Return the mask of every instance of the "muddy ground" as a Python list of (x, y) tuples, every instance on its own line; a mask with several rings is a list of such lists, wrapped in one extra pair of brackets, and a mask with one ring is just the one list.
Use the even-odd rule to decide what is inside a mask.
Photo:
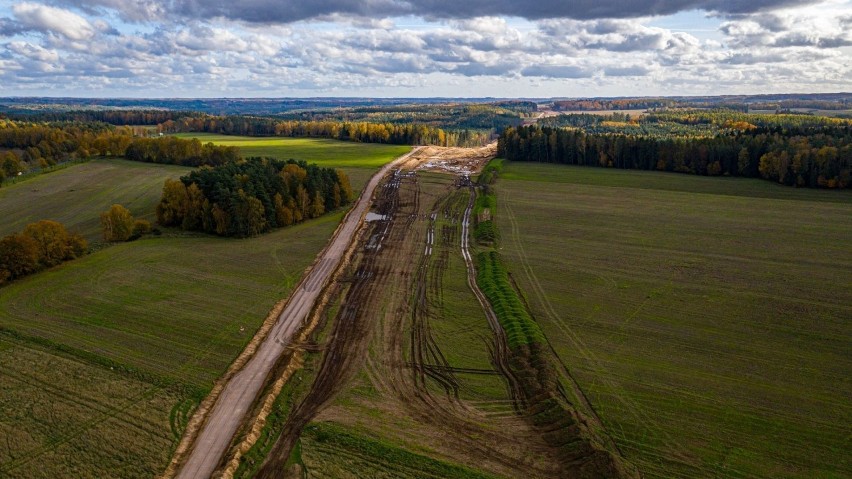
[[(312, 441), (297, 444), (308, 424), (335, 424), (372, 441), (485, 473), (487, 477), (561, 477), (584, 458), (565, 455), (565, 444), (550, 441), (551, 432), (530, 420), (530, 410), (544, 393), (524, 391), (525, 381), (517, 377), (503, 332), (481, 291), (477, 296), (471, 257), (467, 247), (474, 190), (463, 177), (478, 172), (494, 154), (494, 145), (480, 149), (425, 148), (385, 179), (376, 192), (371, 218), (360, 231), (358, 253), (333, 288), (333, 296), (324, 307), (341, 304), (326, 340), (320, 347), (325, 351), (311, 389), (294, 408), (279, 440), (257, 477), (279, 477), (284, 473), (314, 477), (434, 477), (423, 471), (412, 471), (386, 457), (364, 456), (364, 452), (339, 449)], [(295, 447), (299, 454), (298, 465), (291, 459)]]

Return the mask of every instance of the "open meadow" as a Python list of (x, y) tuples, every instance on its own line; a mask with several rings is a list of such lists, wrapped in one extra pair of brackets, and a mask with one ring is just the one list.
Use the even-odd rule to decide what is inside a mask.
[(63, 224), (71, 231), (82, 234), (89, 242), (101, 239), (100, 213), (109, 209), (112, 204), (118, 203), (128, 208), (136, 217), (155, 221), (154, 209), (161, 196), (163, 183), (166, 179), (179, 177), (188, 173), (192, 169), (178, 166), (146, 164), (116, 159), (96, 159), (53, 172), (40, 175), (0, 188), (0, 236), (20, 231), (29, 223), (45, 219), (55, 220)]
[(307, 138), (254, 137), (222, 135), (203, 133), (182, 133), (174, 135), (183, 138), (197, 138), (203, 143), (211, 142), (217, 145), (238, 147), (242, 157), (272, 157), (282, 159), (304, 160), (310, 163), (315, 163), (322, 167), (341, 168), (349, 175), (353, 189), (359, 192), (376, 170), (393, 159), (411, 150), (409, 145), (392, 145), (369, 143), (348, 142), (327, 139)]
[(495, 186), (503, 258), (560, 360), (578, 382), (623, 454), (648, 477), (835, 478), (852, 476), (849, 458), (852, 388), (848, 379), (852, 372), (852, 199), (849, 192), (792, 189), (765, 181), (507, 162)]

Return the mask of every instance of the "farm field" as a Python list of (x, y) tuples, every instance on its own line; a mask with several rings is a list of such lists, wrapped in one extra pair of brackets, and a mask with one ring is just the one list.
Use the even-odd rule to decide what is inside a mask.
[[(6, 453), (30, 465), (45, 463), (50, 467), (71, 467), (61, 448), (54, 443), (56, 437), (97, 435), (97, 440), (115, 445), (107, 451), (92, 453), (93, 444), (68, 440), (68, 454), (74, 454), (79, 476), (104, 477), (123, 456), (137, 458), (123, 477), (148, 477), (164, 468), (183, 429), (169, 430), (169, 419), (177, 411), (187, 415), (248, 342), (275, 302), (287, 295), (336, 227), (342, 213), (336, 213), (256, 238), (235, 240), (207, 237), (160, 237), (114, 246), (4, 287), (0, 293), (0, 327), (26, 339), (24, 345), (39, 343), (49, 345), (38, 364), (52, 364), (63, 360), (49, 355), (57, 349), (66, 350), (82, 373), (69, 373), (47, 380), (38, 379), (40, 369), (32, 370), (33, 361), (22, 364), (6, 348), (0, 348), (4, 366), (21, 368), (0, 380), (0, 387), (15, 390), (14, 401), (7, 405), (3, 431), (15, 447)], [(46, 411), (29, 409), (24, 405), (45, 402), (61, 405), (79, 393), (86, 397), (80, 410), (46, 426), (41, 422)], [(128, 430), (115, 415), (115, 404), (140, 408), (135, 420), (151, 435), (152, 440), (128, 439)], [(107, 390), (92, 388), (87, 377), (107, 375), (114, 387)], [(22, 464), (21, 475), (0, 469), (16, 477), (33, 477)], [(104, 366), (114, 367), (124, 374), (114, 374)], [(86, 457), (72, 452), (78, 449), (88, 451)]]
[(100, 213), (108, 209), (113, 204), (118, 203), (128, 208), (137, 217), (155, 221), (154, 211), (162, 192), (162, 185), (166, 179), (179, 177), (189, 172), (190, 168), (167, 165), (155, 165), (116, 159), (97, 159), (53, 172), (44, 174), (0, 188), (0, 211), (4, 212), (0, 223), (0, 236), (20, 231), (29, 223), (45, 219), (59, 221), (71, 231), (78, 232), (91, 242), (101, 240)]
[(501, 234), (501, 253), (557, 355), (578, 382), (623, 454), (647, 477), (698, 477), (772, 478), (849, 477), (852, 465), (848, 459), (852, 360), (849, 355), (852, 331), (852, 196), (847, 192), (792, 189), (761, 181), (523, 163), (506, 163), (495, 187), (497, 198), (496, 221)]
[(399, 156), (409, 151), (412, 147), (405, 145), (392, 145), (350, 142), (324, 139), (232, 136), (202, 133), (181, 133), (174, 136), (185, 138), (197, 138), (204, 143), (211, 142), (218, 145), (238, 147), (243, 157), (266, 156), (283, 159), (295, 159), (317, 164), (322, 167), (342, 168), (349, 176), (354, 190), (361, 190), (375, 170)]
[(15, 282), (4, 288), (0, 297), (0, 326), (31, 336), (42, 338), (93, 353), (138, 370), (204, 390), (223, 372), (250, 338), (275, 303), (287, 295), (328, 239), (343, 214), (335, 213), (255, 238), (239, 240), (200, 236), (151, 238), (115, 245), (48, 271)]
[[(108, 246), (83, 257), (0, 288), (0, 437), (6, 445), (0, 453), (0, 477), (110, 477), (153, 477), (164, 469), (193, 409), (243, 348), (276, 302), (286, 297), (333, 232), (345, 212), (341, 211), (255, 238), (239, 240), (168, 231), (161, 236)], [(0, 218), (1, 231), (16, 231), (34, 219), (54, 218), (96, 240), (100, 237), (98, 214), (116, 201), (126, 205), (139, 217), (151, 218), (165, 179), (181, 176), (191, 169), (114, 160), (92, 160), (0, 189), (3, 210), (13, 212)]]
[(0, 476), (8, 478), (59, 477), (154, 477), (168, 460), (172, 445), (182, 431), (184, 416), (194, 404), (185, 395), (115, 371), (4, 334), (0, 337), (0, 438), (5, 446), (0, 449)]

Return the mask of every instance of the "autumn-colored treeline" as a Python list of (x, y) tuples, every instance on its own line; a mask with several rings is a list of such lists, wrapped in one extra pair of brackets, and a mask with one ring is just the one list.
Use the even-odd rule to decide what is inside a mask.
[(27, 225), (22, 232), (6, 236), (0, 239), (0, 285), (16, 279), (59, 264), (83, 255), (87, 252), (87, 244), (85, 239), (80, 235), (69, 233), (61, 223), (48, 220), (44, 220)]
[(111, 156), (124, 157), (131, 160), (192, 166), (221, 164), (239, 158), (237, 148), (209, 144), (203, 145), (196, 139), (187, 140), (169, 137), (155, 138), (135, 137), (128, 127), (115, 127), (102, 123), (70, 123), (48, 124), (21, 123), (0, 119), (0, 180), (33, 170), (40, 169), (70, 160), (89, 158), (95, 156)]
[(430, 144), (448, 146), (471, 146), (488, 143), (489, 133), (465, 130), (448, 132), (440, 128), (415, 123), (402, 124), (359, 122), (281, 120), (269, 118), (238, 116), (197, 116), (181, 118), (175, 121), (167, 121), (159, 126), (160, 131), (167, 133), (184, 132), (204, 132), (231, 135), (299, 137), (313, 137), (370, 143), (405, 144)]
[(123, 156), (128, 160), (144, 162), (172, 164), (186, 166), (216, 166), (235, 161), (240, 158), (238, 148), (229, 146), (219, 146), (209, 142), (203, 145), (198, 139), (184, 139), (169, 136), (156, 138), (135, 138), (127, 147)]
[(177, 226), (186, 230), (201, 231), (224, 236), (243, 237), (254, 236), (278, 227), (294, 224), (310, 218), (314, 218), (351, 201), (353, 194), (347, 175), (341, 171), (293, 160), (284, 161), (270, 158), (252, 158), (209, 168), (201, 168), (178, 180), (166, 180), (162, 198), (157, 207), (158, 222), (165, 226)]
[(47, 124), (20, 123), (7, 120), (0, 120), (0, 148), (5, 176), (11, 176), (37, 168), (43, 168), (72, 159), (89, 157), (100, 154), (109, 154), (113, 151), (123, 151), (132, 139), (129, 131), (114, 128), (109, 125), (98, 123), (53, 125)]
[(833, 110), (844, 110), (852, 108), (852, 103), (847, 100), (839, 101), (816, 100), (786, 99), (787, 100), (772, 101), (754, 102), (749, 104), (749, 108), (753, 110), (782, 110), (795, 108), (806, 109)]
[(631, 169), (671, 171), (702, 175), (722, 175), (759, 177), (789, 185), (812, 187), (841, 188), (852, 188), (852, 127), (828, 128), (829, 133), (787, 136), (783, 133), (760, 133), (761, 128), (746, 128), (711, 137), (658, 137), (588, 133), (579, 129), (562, 129), (534, 126), (505, 129), (498, 142), (500, 154), (512, 161), (531, 161)]
[(689, 125), (695, 125), (710, 124), (722, 127), (733, 124), (750, 124), (757, 127), (760, 133), (781, 133), (789, 136), (793, 135), (814, 133), (843, 134), (852, 126), (852, 120), (848, 119), (822, 116), (799, 114), (753, 114), (725, 109), (702, 110), (698, 109), (680, 110), (674, 109), (650, 113), (642, 118), (642, 122), (657, 123), (663, 123), (668, 122)]

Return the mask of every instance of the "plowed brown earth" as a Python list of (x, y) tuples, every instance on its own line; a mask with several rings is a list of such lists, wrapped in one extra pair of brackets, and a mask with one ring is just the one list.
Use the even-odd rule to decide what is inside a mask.
[(480, 171), (488, 161), (496, 156), (497, 150), (497, 142), (478, 148), (426, 146), (421, 148), (409, 157), (408, 161), (401, 166), (406, 170), (428, 170), (446, 172), (457, 174), (474, 174)]

